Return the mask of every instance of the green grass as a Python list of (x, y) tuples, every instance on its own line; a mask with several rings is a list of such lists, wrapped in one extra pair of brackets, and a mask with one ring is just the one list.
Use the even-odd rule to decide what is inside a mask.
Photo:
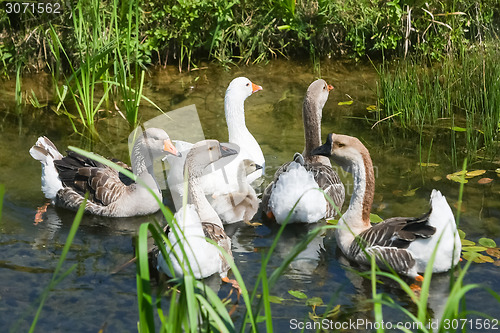
[(465, 157), (472, 160), (478, 157), (492, 159), (498, 154), (498, 139), (500, 115), (500, 83), (497, 79), (500, 75), (500, 65), (497, 60), (500, 55), (500, 48), (475, 46), (471, 48), (461, 47), (457, 52), (451, 53), (440, 62), (429, 65), (422, 59), (410, 59), (394, 63), (384, 63), (379, 69), (379, 89), (378, 94), (380, 111), (376, 117), (386, 123), (391, 123), (410, 131), (418, 131), (421, 136), (424, 130), (434, 136), (437, 132), (446, 131), (450, 133), (449, 146), (454, 166), (458, 164), (458, 159)]

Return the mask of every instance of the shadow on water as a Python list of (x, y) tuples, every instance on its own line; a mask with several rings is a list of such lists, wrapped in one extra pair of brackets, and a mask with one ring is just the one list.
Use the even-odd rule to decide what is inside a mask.
[[(40, 135), (47, 135), (63, 152), (68, 145), (88, 148), (102, 155), (128, 161), (128, 123), (114, 112), (101, 111), (96, 125), (101, 138), (90, 144), (72, 131), (67, 119), (52, 112), (49, 107), (39, 110), (27, 105), (21, 114), (23, 127), (18, 131), (18, 116), (12, 111), (15, 105), (10, 91), (13, 82), (3, 82), (0, 97), (0, 182), (6, 185), (6, 200), (0, 226), (0, 243), (2, 247), (0, 258), (0, 314), (0, 326), (9, 328), (25, 315), (19, 329), (25, 331), (35, 311), (33, 305), (50, 279), (75, 213), (50, 207), (42, 224), (33, 225), (36, 208), (45, 202), (40, 187), (40, 164), (29, 156), (28, 150)], [(374, 129), (367, 106), (376, 104), (376, 74), (372, 67), (359, 64), (341, 63), (324, 63), (322, 69), (323, 78), (335, 86), (323, 111), (322, 137), (331, 132), (347, 134), (359, 137), (370, 151), (376, 170), (376, 190), (373, 211), (382, 217), (419, 215), (428, 209), (429, 196), (433, 187), (442, 190), (453, 208), (458, 200), (458, 184), (446, 179), (446, 175), (454, 171), (450, 164), (449, 148), (442, 133), (428, 137), (421, 141), (418, 134), (404, 133), (393, 127), (389, 130), (382, 123)], [(246, 67), (229, 71), (213, 68), (180, 74), (172, 68), (152, 70), (143, 92), (166, 112), (195, 103), (205, 137), (227, 141), (227, 130), (224, 118), (223, 102), (226, 85), (235, 77), (245, 75), (264, 89), (248, 99), (245, 105), (247, 126), (260, 144), (266, 158), (265, 187), (281, 164), (290, 160), (295, 152), (303, 150), (302, 100), (308, 85), (316, 78), (309, 67), (295, 62), (274, 61), (265, 66)], [(140, 224), (153, 219), (164, 221), (160, 214), (150, 217), (119, 219), (85, 216), (73, 244), (67, 264), (78, 264), (75, 273), (64, 279), (50, 295), (37, 326), (42, 331), (96, 332), (105, 325), (110, 332), (136, 331), (137, 312), (135, 271), (133, 265), (115, 274), (110, 273), (133, 256), (133, 239)], [(283, 300), (272, 304), (274, 327), (279, 331), (290, 331), (290, 319), (308, 321), (312, 307), (289, 294), (289, 290), (300, 290), (309, 297), (320, 297), (325, 304), (341, 305), (337, 321), (346, 321), (352, 318), (373, 321), (370, 285), (349, 269), (349, 264), (337, 253), (334, 234), (330, 231), (317, 237), (293, 263), (270, 292)], [(465, 186), (463, 212), (460, 226), (472, 240), (488, 236), (500, 243), (500, 191), (494, 165), (485, 162), (473, 164), (473, 168), (488, 170), (485, 176), (495, 180), (483, 186), (473, 179)], [(253, 286), (259, 273), (261, 259), (271, 246), (278, 229), (275, 225), (248, 226), (239, 222), (226, 228), (232, 239), (234, 258), (248, 286)], [(278, 267), (290, 250), (306, 232), (306, 226), (288, 226), (285, 231), (269, 264), (269, 270)], [(473, 265), (465, 278), (469, 281), (480, 281), (499, 293), (500, 268), (490, 263)], [(401, 291), (387, 283), (379, 288), (411, 311), (413, 304)], [(23, 89), (34, 90), (40, 100), (49, 97), (38, 77), (23, 79)], [(497, 316), (488, 305), (479, 300), (485, 295), (479, 291), (471, 293), (469, 308)], [(436, 276), (431, 288), (431, 299), (444, 300), (442, 288), (447, 284), (445, 276)], [(159, 115), (157, 110), (143, 101), (139, 116), (143, 123)], [(347, 200), (352, 192), (352, 177), (339, 169), (340, 178), (346, 184)], [(398, 311), (383, 308), (385, 317), (392, 321), (405, 320)], [(420, 168), (420, 154), (424, 156), (437, 166)], [(241, 321), (245, 309), (240, 305), (233, 316), (236, 321)], [(225, 298), (229, 291), (229, 285), (221, 285), (218, 294)], [(434, 305), (428, 304), (435, 316), (439, 317), (440, 305)], [(165, 193), (164, 202), (173, 209), (171, 198)], [(320, 306), (314, 310), (320, 315), (327, 308)], [(350, 106), (338, 104), (352, 99)], [(262, 222), (258, 214), (253, 220)]]

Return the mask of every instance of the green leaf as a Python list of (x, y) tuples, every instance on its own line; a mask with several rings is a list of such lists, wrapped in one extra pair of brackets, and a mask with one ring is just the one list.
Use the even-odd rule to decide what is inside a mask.
[(455, 126), (454, 127), (450, 127), (450, 129), (456, 132), (466, 132), (466, 128)]
[(425, 167), (435, 167), (439, 166), (439, 164), (433, 163), (426, 163), (422, 162), (421, 164), (420, 162), (420, 166)]
[(293, 296), (300, 299), (306, 299), (307, 297), (308, 296), (304, 293), (300, 291), (296, 290), (289, 290), (288, 293)]
[(331, 319), (336, 317), (340, 312), (340, 304), (337, 304), (332, 310), (328, 311), (325, 317)]
[(409, 190), (402, 195), (405, 197), (409, 197), (414, 196), (416, 192), (419, 188), (420, 187), (413, 189)]
[(344, 105), (349, 105), (353, 104), (353, 100), (349, 100), (351, 101), (347, 101), (339, 102), (338, 104), (339, 106)]
[(269, 302), (277, 304), (281, 304), (284, 300), (284, 298), (277, 296), (271, 296), (271, 294), (268, 298)]
[(465, 239), (465, 237), (466, 233), (460, 229), (458, 229), (458, 232), (460, 239)]
[(314, 306), (319, 306), (323, 305), (323, 300), (319, 297), (312, 297), (308, 299), (307, 298), (306, 304), (307, 306), (311, 306), (316, 307)]
[(383, 220), (380, 216), (376, 214), (370, 213), (370, 222), (373, 223), (378, 223), (383, 221)]
[(338, 219), (333, 219), (331, 220), (327, 220), (327, 224), (332, 225), (337, 225), (338, 223)]
[(486, 173), (486, 170), (472, 170), (474, 171), (470, 171), (466, 173), (466, 178), (472, 178), (483, 174)]
[(479, 252), (486, 251), (487, 249), (486, 247), (476, 246), (466, 246), (462, 248), (463, 251), (472, 252)]
[(370, 106), (366, 107), (366, 110), (371, 111), (375, 111), (377, 108), (377, 106), (375, 105), (368, 105)]
[(481, 245), (488, 248), (496, 248), (497, 246), (495, 241), (491, 239), (487, 238), (480, 238), (478, 242)]
[(475, 244), (475, 242), (465, 239), (461, 239), (461, 242), (462, 246), (474, 246)]

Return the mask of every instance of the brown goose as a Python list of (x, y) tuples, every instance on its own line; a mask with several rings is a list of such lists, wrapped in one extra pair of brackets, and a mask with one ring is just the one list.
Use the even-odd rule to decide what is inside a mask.
[[(229, 148), (215, 140), (205, 140), (194, 144), (186, 157), (185, 169), (188, 175), (188, 204), (177, 211), (173, 219), (174, 227), (165, 229), (167, 236), (172, 246), (168, 248), (169, 258), (173, 268), (173, 273), (160, 252), (157, 259), (158, 269), (169, 276), (182, 276), (191, 269), (196, 279), (206, 278), (218, 272), (224, 282), (231, 282), (236, 286), (236, 282), (228, 279), (227, 275), (230, 266), (217, 247), (206, 241), (206, 237), (213, 240), (232, 257), (231, 246), (231, 240), (225, 233), (221, 220), (206, 198), (200, 181), (205, 167), (221, 158), (237, 154), (237, 151)], [(185, 254), (184, 258), (182, 248)], [(181, 260), (180, 264), (177, 258)]]
[[(303, 154), (295, 153), (294, 160), (283, 165), (276, 172), (273, 180), (264, 191), (262, 202), (263, 212), (269, 217), (274, 217), (278, 223), (282, 224), (297, 201), (301, 197), (290, 218), (289, 223), (298, 222), (314, 223), (323, 218), (333, 218), (343, 205), (345, 194), (345, 189), (337, 173), (332, 169), (329, 159), (322, 156), (312, 156), (311, 151), (321, 144), (321, 126), (322, 110), (328, 98), (329, 92), (334, 88), (323, 80), (319, 78), (310, 85), (304, 98), (302, 115), (304, 124), (305, 146)], [(332, 206), (324, 197), (322, 193), (315, 189), (320, 188), (333, 199), (336, 207)]]
[[(84, 198), (85, 193), (89, 192), (89, 198), (84, 211), (92, 214), (113, 217), (125, 217), (150, 214), (156, 212), (159, 208), (158, 203), (146, 188), (113, 169), (103, 164), (85, 157), (77, 153), (69, 151), (67, 156), (63, 157), (54, 144), (47, 137), (40, 137), (30, 151), (31, 156), (42, 163), (42, 190), (47, 198), (55, 205), (74, 210), (78, 209)], [(153, 159), (161, 157), (168, 154), (180, 156), (166, 132), (156, 128), (149, 128), (139, 135), (133, 146), (131, 158), (133, 173), (147, 185), (161, 199), (161, 193), (153, 172)], [(38, 211), (36, 222), (39, 219), (46, 206)], [(120, 165), (127, 168), (126, 164), (118, 161)]]
[(379, 264), (387, 264), (398, 272), (413, 278), (422, 278), (417, 274), (424, 272), (435, 247), (438, 246), (432, 272), (446, 272), (459, 261), (461, 245), (453, 214), (444, 196), (437, 190), (432, 191), (430, 203), (432, 209), (420, 218), (404, 217), (391, 218), (372, 226), (369, 219), (374, 194), (375, 182), (372, 162), (369, 152), (363, 144), (356, 138), (344, 135), (329, 134), (325, 144), (313, 150), (313, 154), (328, 156), (345, 170), (351, 172), (354, 178), (354, 188), (349, 207), (340, 219), (336, 231), (337, 244), (345, 255), (350, 259), (361, 264), (369, 264), (370, 260), (367, 255), (375, 255)]

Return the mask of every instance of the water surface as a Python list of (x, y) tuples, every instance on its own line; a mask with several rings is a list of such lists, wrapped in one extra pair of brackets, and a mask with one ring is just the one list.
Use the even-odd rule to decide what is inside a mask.
[[(63, 152), (69, 144), (128, 161), (127, 137), (130, 131), (124, 119), (115, 112), (102, 111), (97, 126), (101, 138), (93, 142), (74, 133), (67, 119), (46, 108), (38, 109), (28, 106), (16, 110), (14, 100), (14, 82), (1, 82), (0, 97), (0, 180), (7, 187), (0, 233), (0, 326), (16, 331), (26, 331), (36, 311), (38, 297), (49, 283), (74, 217), (74, 212), (50, 207), (42, 224), (33, 225), (36, 208), (45, 202), (40, 186), (40, 163), (32, 159), (28, 151), (39, 135), (47, 135)], [(450, 161), (449, 133), (439, 128), (427, 128), (424, 136), (381, 124), (372, 129), (373, 122), (367, 107), (376, 104), (376, 73), (372, 67), (359, 64), (333, 62), (322, 64), (322, 77), (335, 87), (323, 111), (322, 137), (331, 132), (358, 136), (371, 152), (376, 172), (376, 194), (372, 211), (383, 217), (420, 215), (427, 210), (430, 193), (435, 188), (443, 192), (455, 213), (460, 185), (446, 179), (446, 174), (457, 171)], [(272, 61), (268, 65), (236, 68), (228, 72), (213, 67), (180, 74), (173, 67), (150, 70), (144, 93), (166, 112), (195, 103), (205, 137), (227, 141), (227, 129), (224, 119), (223, 100), (226, 87), (234, 77), (246, 75), (255, 83), (263, 86), (263, 90), (248, 98), (245, 105), (247, 125), (262, 147), (267, 163), (265, 186), (280, 165), (290, 160), (295, 152), (303, 150), (302, 99), (309, 84), (316, 78), (309, 66), (289, 61)], [(76, 263), (76, 270), (59, 284), (50, 294), (38, 324), (38, 331), (63, 332), (95, 332), (102, 328), (109, 332), (135, 332), (137, 319), (135, 269), (133, 265), (115, 274), (113, 270), (133, 256), (133, 239), (140, 224), (154, 218), (145, 217), (115, 219), (85, 216), (71, 248), (65, 269)], [(290, 319), (306, 322), (312, 309), (290, 295), (288, 290), (301, 290), (309, 297), (319, 297), (332, 307), (340, 303), (340, 315), (334, 320), (363, 319), (373, 322), (372, 306), (365, 301), (372, 297), (370, 283), (353, 273), (336, 248), (336, 241), (331, 233), (326, 233), (311, 243), (272, 290), (270, 294), (286, 299), (280, 304), (271, 304), (276, 331), (290, 331)], [(488, 185), (479, 185), (476, 178), (466, 183), (460, 225), (470, 240), (476, 241), (481, 237), (493, 238), (500, 245), (500, 207), (498, 178), (494, 172), (497, 165), (489, 162), (475, 163), (469, 169), (488, 169), (486, 176), (495, 179)], [(278, 227), (266, 224), (256, 228), (237, 223), (226, 229), (232, 238), (234, 257), (248, 287), (254, 286), (261, 260), (274, 240)], [(292, 247), (300, 241), (308, 230), (306, 226), (292, 226), (286, 229), (268, 267), (270, 271), (279, 266)], [(492, 263), (472, 265), (466, 277), (466, 283), (479, 282), (500, 293), (500, 269)], [(467, 308), (483, 312), (498, 318), (500, 314), (499, 305), (483, 290), (474, 290), (467, 296)], [(23, 89), (27, 95), (33, 89), (41, 101), (50, 99), (50, 81), (46, 74), (23, 78)], [(430, 308), (437, 317), (445, 299), (448, 274), (433, 277)], [(387, 283), (379, 288), (412, 312), (417, 307), (395, 286)], [(144, 103), (138, 117), (144, 122), (161, 114), (157, 109)], [(408, 321), (400, 312), (384, 308), (385, 321)], [(352, 190), (352, 177), (337, 168), (348, 192), (345, 209)], [(419, 167), (420, 155), (424, 157), (439, 166), (427, 168)], [(228, 295), (229, 286), (215, 283), (221, 297)], [(239, 306), (234, 315), (235, 322), (240, 322), (245, 307)], [(322, 314), (327, 307), (317, 307), (316, 314)], [(352, 105), (337, 105), (352, 99)], [(165, 202), (173, 207), (165, 191)], [(153, 217), (163, 220), (159, 213)]]

